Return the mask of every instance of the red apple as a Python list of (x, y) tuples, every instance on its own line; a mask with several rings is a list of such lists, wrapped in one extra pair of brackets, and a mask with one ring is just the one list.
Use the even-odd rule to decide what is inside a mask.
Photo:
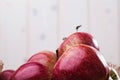
[(70, 48), (64, 52), (64, 53), (58, 60), (53, 69), (53, 79), (51, 80), (108, 80), (109, 76), (109, 68), (104, 58), (100, 52), (94, 48), (90, 46), (82, 44), (81, 44)]
[(58, 58), (68, 49), (73, 46), (81, 44), (85, 44), (93, 47), (97, 49), (98, 51), (99, 49), (98, 44), (96, 40), (94, 39), (92, 35), (86, 32), (76, 32), (72, 34), (65, 39), (58, 48), (58, 54), (57, 52), (58, 56), (57, 54)]
[(0, 80), (10, 80), (11, 78), (11, 77), (15, 71), (13, 70), (7, 69), (9, 70), (5, 70), (0, 73)]
[(46, 66), (49, 70), (50, 74), (52, 74), (52, 71), (53, 67), (55, 64), (57, 60), (56, 54), (53, 52), (49, 51), (45, 50), (47, 51), (42, 51), (35, 54), (28, 59), (28, 62), (37, 62)]
[(20, 66), (15, 72), (11, 78), (11, 80), (50, 80), (50, 78), (47, 67), (39, 63), (35, 62), (29, 62), (31, 63), (26, 63)]

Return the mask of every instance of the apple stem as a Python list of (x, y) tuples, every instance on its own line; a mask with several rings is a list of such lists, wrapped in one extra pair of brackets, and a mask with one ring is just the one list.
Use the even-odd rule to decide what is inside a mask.
[(67, 39), (67, 37), (64, 37), (63, 40)]
[(79, 28), (83, 26), (81, 25), (80, 25), (76, 27), (76, 31), (78, 31)]
[(56, 53), (57, 59), (58, 61), (58, 49), (56, 49)]

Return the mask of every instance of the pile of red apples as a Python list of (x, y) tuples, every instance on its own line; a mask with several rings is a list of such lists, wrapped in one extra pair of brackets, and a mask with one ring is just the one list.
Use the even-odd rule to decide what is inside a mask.
[[(89, 33), (85, 32), (78, 32), (78, 31), (76, 32), (71, 34), (62, 41), (64, 42), (61, 42), (56, 51), (44, 50), (36, 53), (31, 56), (25, 63), (18, 67), (19, 68), (15, 70), (9, 69), (1, 71), (0, 76), (0, 80), (110, 80), (110, 73), (111, 69), (108, 65), (107, 62), (101, 53), (97, 42), (93, 36)], [(111, 80), (113, 80), (112, 77)], [(115, 80), (117, 80), (116, 78)]]

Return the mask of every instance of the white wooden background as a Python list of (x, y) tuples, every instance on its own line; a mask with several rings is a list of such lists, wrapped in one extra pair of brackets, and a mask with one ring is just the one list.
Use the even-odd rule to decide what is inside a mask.
[(2, 59), (4, 63), (4, 69), (15, 69), (26, 61), (31, 55), (36, 53), (36, 52), (44, 50), (48, 50), (55, 51), (56, 49), (59, 45), (62, 40), (63, 37), (67, 36), (72, 33), (75, 32), (75, 28), (78, 24), (84, 26), (78, 31), (85, 31), (90, 33), (95, 37), (99, 44), (101, 53), (102, 53), (108, 62), (111, 62), (115, 64), (120, 64), (119, 59), (120, 61), (120, 5), (120, 1), (118, 0), (0, 0), (0, 59)]

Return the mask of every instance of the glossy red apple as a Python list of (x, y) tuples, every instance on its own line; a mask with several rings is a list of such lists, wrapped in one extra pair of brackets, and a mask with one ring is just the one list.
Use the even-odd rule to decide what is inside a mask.
[(0, 73), (0, 80), (10, 80), (11, 78), (11, 77), (15, 71), (13, 70), (7, 69), (9, 70), (5, 70)]
[(109, 68), (104, 58), (100, 52), (94, 48), (90, 46), (82, 44), (81, 44), (70, 48), (64, 52), (64, 53), (58, 60), (53, 69), (53, 79), (51, 80), (108, 80), (109, 76)]
[(58, 50), (57, 54), (58, 58), (68, 49), (73, 46), (81, 44), (85, 44), (93, 47), (97, 49), (98, 51), (99, 49), (99, 47), (97, 42), (92, 35), (86, 32), (76, 32), (72, 34), (67, 37), (61, 44), (58, 48)]
[(53, 66), (55, 65), (55, 64), (57, 60), (56, 54), (54, 52), (50, 51), (49, 51), (45, 50), (47, 51), (42, 51), (35, 54), (31, 56), (28, 60), (28, 62), (37, 62), (44, 65), (49, 69), (51, 75), (52, 73)]
[(12, 80), (50, 80), (50, 78), (47, 67), (39, 63), (35, 62), (29, 62), (31, 63), (26, 63), (22, 65), (16, 70), (11, 79)]

